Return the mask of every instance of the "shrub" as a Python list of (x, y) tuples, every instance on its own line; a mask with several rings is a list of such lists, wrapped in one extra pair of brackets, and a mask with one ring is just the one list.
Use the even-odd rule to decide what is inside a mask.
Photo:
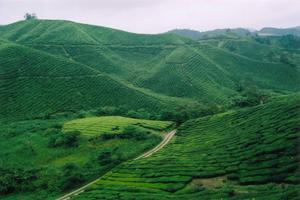
[(235, 106), (242, 107), (247, 107), (254, 106), (265, 103), (265, 102), (267, 99), (267, 95), (263, 92), (259, 90), (254, 86), (246, 88), (242, 93), (241, 92), (242, 96), (235, 97), (233, 100)]
[(81, 184), (85, 181), (85, 179), (82, 172), (80, 171), (80, 167), (78, 166), (74, 163), (68, 163), (64, 165), (63, 170), (63, 176), (61, 183), (62, 189), (63, 191), (71, 189)]
[(30, 191), (34, 189), (34, 187), (31, 183), (35, 180), (37, 179), (37, 169), (26, 170), (24, 169), (1, 169), (0, 167), (0, 194), (8, 194), (17, 191)]
[(111, 163), (113, 161), (112, 156), (112, 150), (110, 149), (105, 149), (101, 152), (100, 153), (97, 158), (98, 162), (102, 165), (107, 165)]
[(130, 125), (130, 126), (125, 127), (123, 131), (123, 133), (119, 134), (119, 138), (125, 138), (130, 139), (143, 140), (148, 138), (149, 136), (147, 132), (148, 131), (142, 130), (144, 129), (137, 128), (134, 126)]
[(99, 136), (100, 139), (102, 140), (119, 139), (129, 139), (144, 140), (148, 138), (149, 138), (149, 132), (140, 128), (135, 127), (135, 126), (130, 125), (126, 127), (125, 127), (122, 133), (114, 134), (108, 133), (104, 133)]
[(104, 133), (99, 136), (100, 140), (105, 140), (103, 141), (112, 139), (116, 138), (116, 134), (106, 133)]
[(61, 130), (56, 128), (48, 128), (44, 133), (47, 137), (48, 135), (51, 136), (56, 135), (61, 133)]
[(60, 146), (69, 147), (77, 147), (78, 145), (80, 132), (78, 131), (69, 131), (71, 132), (61, 133), (57, 134), (50, 137), (48, 142), (48, 146), (51, 147), (62, 147)]

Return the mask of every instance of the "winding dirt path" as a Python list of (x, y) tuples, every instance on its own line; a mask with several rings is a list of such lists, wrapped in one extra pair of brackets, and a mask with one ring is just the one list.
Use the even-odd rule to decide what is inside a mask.
[(160, 144), (159, 144), (155, 147), (147, 152), (134, 159), (135, 160), (142, 159), (140, 158), (145, 158), (150, 156), (154, 153), (158, 151), (164, 147), (172, 138), (175, 135), (176, 131), (177, 130), (174, 130), (170, 132), (165, 135), (163, 140), (162, 140)]
[[(169, 143), (169, 142), (176, 133), (177, 130), (173, 130), (165, 135), (163, 139), (157, 146), (150, 150), (137, 157), (134, 159), (132, 160), (136, 160), (149, 157), (150, 156), (161, 149), (167, 144)], [(73, 191), (61, 197), (56, 199), (57, 200), (68, 200), (72, 198), (72, 196), (76, 196), (85, 191), (86, 188), (95, 183), (99, 180), (101, 179), (101, 177), (81, 187), (80, 188)]]

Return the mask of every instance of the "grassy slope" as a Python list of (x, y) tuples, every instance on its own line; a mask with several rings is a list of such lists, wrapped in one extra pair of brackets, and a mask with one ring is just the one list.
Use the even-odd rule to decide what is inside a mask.
[(141, 44), (145, 45), (150, 44), (150, 45), (157, 44), (182, 44), (190, 40), (178, 36), (174, 34), (161, 34), (157, 35), (143, 34), (135, 34), (127, 32), (109, 28), (90, 25), (76, 23), (68, 21), (56, 20), (28, 20), (14, 23), (0, 28), (1, 37), (18, 42), (26, 43), (49, 44), (103, 44), (130, 45)]
[[(162, 130), (171, 125), (172, 125), (172, 122), (158, 121), (146, 120), (129, 118), (118, 116), (106, 116), (104, 117), (94, 117), (74, 120), (67, 122), (64, 126), (64, 130), (67, 131), (71, 131), (76, 130), (81, 131), (83, 135), (92, 137), (93, 136), (98, 136), (105, 133), (114, 134), (121, 133), (124, 129), (126, 126), (131, 125), (135, 126), (146, 127), (156, 130)], [(112, 129), (117, 128), (117, 131)]]
[(0, 114), (1, 118), (6, 117), (27, 116), (27, 117), (43, 115), (49, 113), (73, 110), (90, 109), (102, 106), (117, 106), (121, 105), (125, 106), (129, 109), (135, 109), (142, 108), (150, 110), (154, 112), (163, 108), (176, 104), (176, 101), (167, 99), (157, 95), (150, 94), (146, 91), (136, 90), (135, 88), (120, 82), (89, 67), (72, 61), (61, 58), (26, 47), (9, 43), (2, 43), (0, 46), (0, 78), (1, 97)]
[(299, 129), (300, 111), (299, 96), (290, 96), (273, 101), (268, 104), (189, 121), (182, 125), (172, 142), (159, 152), (148, 158), (136, 161), (126, 162), (106, 175), (87, 191), (75, 198), (83, 200), (95, 198), (104, 199), (184, 199), (222, 199), (297, 199), (299, 188)]
[(219, 65), (223, 67), (232, 77), (238, 81), (240, 80), (251, 79), (252, 83), (256, 84), (262, 88), (277, 89), (282, 90), (295, 91), (299, 91), (300, 87), (300, 81), (299, 70), (295, 67), (282, 63), (276, 63), (264, 62), (256, 60), (234, 53), (222, 50), (216, 47), (212, 47), (210, 44), (205, 47), (199, 48), (199, 51)]
[[(79, 167), (79, 175), (75, 175), (84, 177), (85, 182), (96, 178), (112, 167), (123, 161), (134, 157), (161, 141), (157, 136), (173, 123), (167, 122), (115, 117), (99, 118), (83, 119), (72, 121), (68, 119), (39, 120), (23, 121), (0, 125), (0, 175), (1, 173), (0, 183), (8, 181), (14, 181), (18, 179), (18, 190), (13, 195), (3, 196), (3, 199), (52, 199), (52, 196), (65, 191), (63, 180), (68, 176), (64, 170), (66, 164), (71, 163)], [(135, 138), (100, 140), (91, 140), (91, 137), (86, 137), (85, 133), (91, 130), (105, 130), (106, 133), (114, 134), (111, 128), (117, 125), (123, 128), (134, 123), (136, 127), (141, 127), (146, 131), (150, 131), (152, 136), (145, 139), (136, 140)], [(65, 123), (64, 134), (68, 134), (68, 131), (76, 129), (76, 126), (84, 126), (84, 129), (81, 128), (82, 134), (80, 135), (79, 146), (75, 147), (49, 147), (48, 144), (50, 138), (56, 135), (55, 131), (59, 125)], [(111, 152), (111, 163), (102, 164), (97, 157), (103, 152), (108, 150)], [(73, 187), (77, 187), (75, 182)], [(93, 137), (97, 137), (96, 133)], [(24, 176), (27, 171), (29, 173)]]

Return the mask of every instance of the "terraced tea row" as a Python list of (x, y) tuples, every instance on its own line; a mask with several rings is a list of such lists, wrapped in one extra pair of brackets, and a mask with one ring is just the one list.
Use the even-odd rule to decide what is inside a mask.
[(74, 199), (179, 199), (183, 198), (192, 199), (217, 199), (221, 198), (242, 199), (248, 199), (252, 198), (263, 199), (267, 198), (274, 199), (297, 199), (299, 188), (299, 164), (300, 160), (298, 147), (300, 142), (299, 128), (300, 112), (299, 96), (292, 96), (280, 99), (268, 104), (252, 108), (189, 121), (183, 124), (170, 144), (148, 158), (127, 162), (116, 168), (104, 176), (94, 185)]
[(117, 116), (108, 116), (104, 117), (95, 117), (75, 120), (67, 122), (64, 126), (64, 130), (69, 131), (80, 131), (83, 135), (90, 136), (99, 136), (102, 134), (115, 134), (123, 132), (125, 127), (130, 126), (135, 126), (141, 128), (151, 129), (153, 130), (160, 131), (164, 130), (169, 127), (172, 126), (173, 122), (160, 121), (156, 121), (137, 119), (123, 117)]

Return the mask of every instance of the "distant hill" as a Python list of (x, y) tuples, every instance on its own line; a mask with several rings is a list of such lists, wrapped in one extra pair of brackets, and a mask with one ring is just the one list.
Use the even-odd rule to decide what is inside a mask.
[(220, 38), (235, 38), (253, 36), (259, 35), (260, 36), (280, 36), (289, 35), (300, 36), (300, 26), (296, 26), (298, 27), (286, 28), (276, 28), (270, 27), (262, 28), (261, 30), (257, 31), (253, 30), (253, 31), (246, 29), (242, 28), (228, 29), (216, 29), (214, 30), (201, 32), (196, 30), (184, 29), (176, 29), (166, 32), (168, 33), (172, 33), (188, 38), (195, 40), (205, 39)]
[(189, 38), (195, 40), (197, 40), (201, 38), (202, 34), (200, 31), (193, 30), (189, 29), (176, 29), (166, 32), (168, 33), (172, 33), (183, 36), (184, 37)]
[(177, 29), (169, 31), (168, 33), (173, 33), (192, 39), (197, 40), (202, 39), (221, 38), (233, 38), (244, 37), (252, 35), (252, 34), (249, 30), (241, 28), (236, 28), (234, 29), (218, 29), (210, 31), (206, 31), (202, 32), (193, 30), (185, 29)]
[(287, 28), (279, 28), (265, 27), (267, 28), (263, 28), (256, 33), (262, 36), (274, 36), (291, 35), (300, 36), (300, 29), (299, 27)]

